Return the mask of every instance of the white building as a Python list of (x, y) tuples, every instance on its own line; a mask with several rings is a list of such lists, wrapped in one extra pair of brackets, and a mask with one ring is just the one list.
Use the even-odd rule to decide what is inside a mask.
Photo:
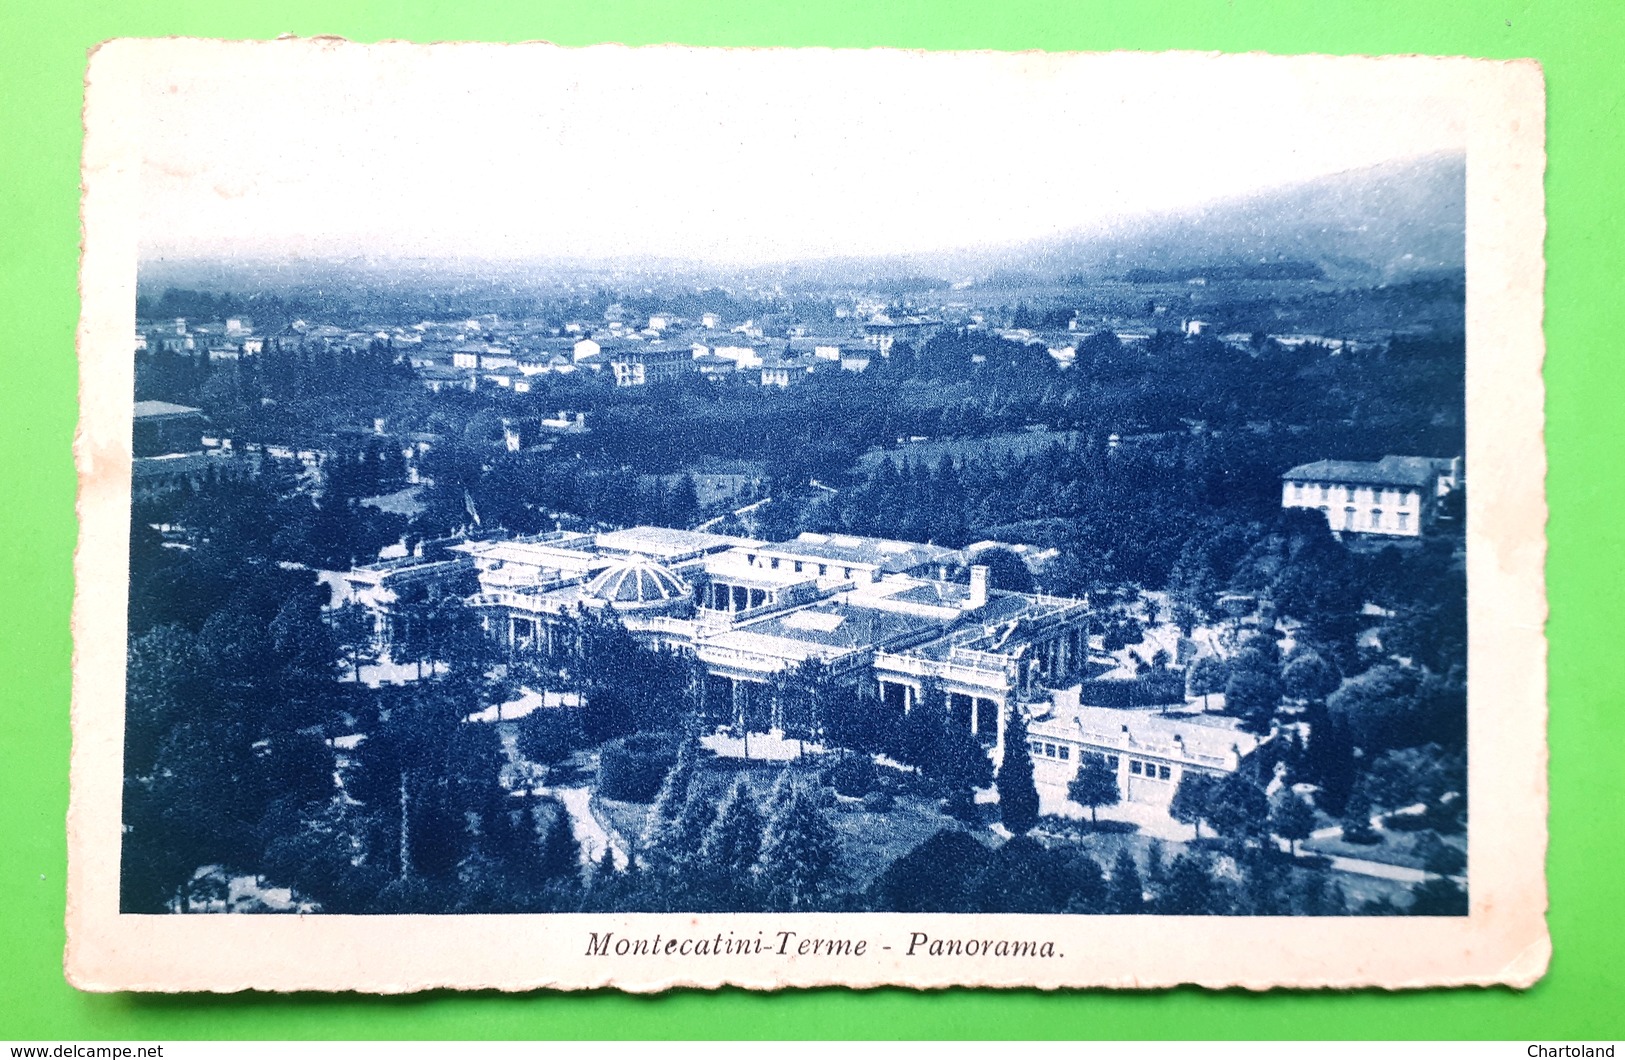
[(1236, 727), (1238, 719), (1206, 714), (1164, 714), (1141, 710), (1080, 706), (1078, 687), (1054, 692), (1047, 713), (1028, 723), (1029, 747), (1034, 761), (1035, 781), (1065, 787), (1076, 774), (1082, 755), (1099, 755), (1116, 774), (1122, 800), (1167, 808), (1184, 774), (1195, 771), (1219, 777), (1234, 773), (1263, 740)]
[(1374, 462), (1323, 460), (1295, 467), (1283, 474), (1282, 508), (1310, 508), (1324, 513), (1333, 532), (1412, 538), (1422, 536), (1437, 520), (1439, 500), (1461, 486), (1461, 463), (1459, 458), (1449, 459), (1391, 455)]

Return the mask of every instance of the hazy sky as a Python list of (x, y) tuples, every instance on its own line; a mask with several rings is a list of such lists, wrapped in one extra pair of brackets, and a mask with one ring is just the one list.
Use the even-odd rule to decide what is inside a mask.
[(1175, 208), (1398, 158), (1464, 149), (1463, 107), (1422, 64), (1394, 67), (1355, 59), (1312, 70), (1303, 61), (1154, 56), (937, 55), (897, 52), (753, 51), (373, 47), (291, 42), (226, 48), (177, 42), (172, 59), (143, 88), (143, 256), (277, 255), (670, 256), (745, 262), (817, 255), (903, 252), (1019, 240), (1097, 225), (1115, 216)]

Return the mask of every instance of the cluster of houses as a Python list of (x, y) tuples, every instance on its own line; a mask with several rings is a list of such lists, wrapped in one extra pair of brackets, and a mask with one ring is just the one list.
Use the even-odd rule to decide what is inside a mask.
[(654, 315), (641, 329), (614, 319), (599, 327), (570, 323), (558, 334), (530, 334), (523, 325), (505, 327), (497, 320), (470, 321), (453, 336), (437, 334), (444, 326), (423, 324), (424, 338), (409, 358), (430, 390), (487, 386), (528, 393), (537, 376), (583, 372), (603, 375), (622, 387), (671, 382), (688, 375), (714, 380), (739, 376), (769, 387), (789, 388), (821, 370), (865, 371), (876, 357), (886, 357), (897, 341), (919, 342), (932, 336), (943, 326), (936, 318), (878, 316), (843, 334), (816, 334), (792, 324), (784, 335), (769, 335), (753, 320), (727, 329), (710, 313), (695, 326), (671, 316)]
[[(947, 304), (932, 314), (902, 312), (876, 301), (859, 299), (856, 309), (837, 307), (835, 328), (822, 334), (790, 321), (752, 320), (730, 325), (711, 312), (691, 321), (666, 312), (635, 318), (617, 303), (598, 321), (572, 320), (561, 327), (537, 320), (508, 320), (492, 313), (464, 320), (344, 328), (298, 320), (272, 333), (259, 333), (246, 317), (198, 324), (181, 318), (137, 325), (135, 350), (180, 354), (222, 363), (252, 358), (272, 348), (357, 350), (383, 344), (412, 365), (424, 386), (434, 392), (493, 388), (529, 393), (538, 377), (583, 372), (605, 376), (619, 386), (642, 386), (694, 375), (707, 379), (744, 378), (766, 387), (790, 388), (821, 370), (864, 371), (877, 358), (887, 358), (898, 343), (919, 345), (948, 327), (982, 332), (1045, 350), (1063, 369), (1075, 363), (1082, 338), (1106, 330), (1127, 346), (1147, 342), (1161, 328), (1175, 325), (1188, 336), (1212, 334), (1213, 324), (1198, 318), (1162, 320), (1170, 307), (1153, 305), (1146, 318), (1103, 318), (1089, 323), (1074, 315), (1063, 328), (1008, 327), (967, 305)], [(1284, 347), (1316, 346), (1336, 351), (1356, 348), (1355, 340), (1307, 334), (1269, 335)], [(1239, 350), (1252, 348), (1251, 334), (1217, 335), (1218, 340)]]

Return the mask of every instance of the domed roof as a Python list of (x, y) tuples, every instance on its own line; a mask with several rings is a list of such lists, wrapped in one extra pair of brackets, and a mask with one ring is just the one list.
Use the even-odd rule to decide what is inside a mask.
[(692, 590), (686, 581), (656, 562), (641, 557), (618, 562), (591, 579), (584, 588), (586, 592), (603, 600), (620, 610), (631, 610), (663, 605), (688, 598)]

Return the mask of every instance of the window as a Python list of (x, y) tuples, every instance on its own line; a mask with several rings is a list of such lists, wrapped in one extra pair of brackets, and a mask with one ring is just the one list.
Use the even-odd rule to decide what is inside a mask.
[(1061, 760), (1066, 761), (1070, 759), (1070, 748), (1066, 745), (1061, 745), (1058, 747), (1059, 757)]
[(1130, 773), (1133, 775), (1142, 775), (1142, 764), (1137, 760), (1130, 760)]
[(1045, 751), (1045, 755), (1052, 758), (1056, 757), (1057, 752), (1055, 744), (1047, 743), (1044, 745)]
[(1397, 513), (1398, 529), (1403, 530), (1408, 530), (1408, 523), (1409, 513), (1401, 511)]
[(802, 561), (795, 561), (793, 569), (797, 573), (801, 573), (803, 570), (803, 565)]
[(843, 570), (843, 577), (848, 578), (852, 577), (852, 567), (844, 567)]
[(1159, 779), (1163, 780), (1167, 780), (1171, 779), (1171, 771), (1169, 766), (1164, 765), (1158, 767), (1158, 771)]
[(827, 564), (819, 564), (818, 571), (819, 576), (822, 577), (827, 575)]
[(1379, 508), (1373, 508), (1370, 514), (1370, 525), (1372, 529), (1379, 529), (1382, 524), (1382, 510)]
[(1118, 768), (1120, 764), (1119, 756), (1113, 755), (1108, 755), (1106, 758), (1108, 765), (1114, 770)]
[(780, 565), (780, 560), (776, 557), (771, 559), (770, 565), (772, 569), (778, 569)]
[(1033, 754), (1036, 755), (1041, 756), (1043, 752), (1043, 746), (1041, 741), (1031, 741), (1030, 746)]

